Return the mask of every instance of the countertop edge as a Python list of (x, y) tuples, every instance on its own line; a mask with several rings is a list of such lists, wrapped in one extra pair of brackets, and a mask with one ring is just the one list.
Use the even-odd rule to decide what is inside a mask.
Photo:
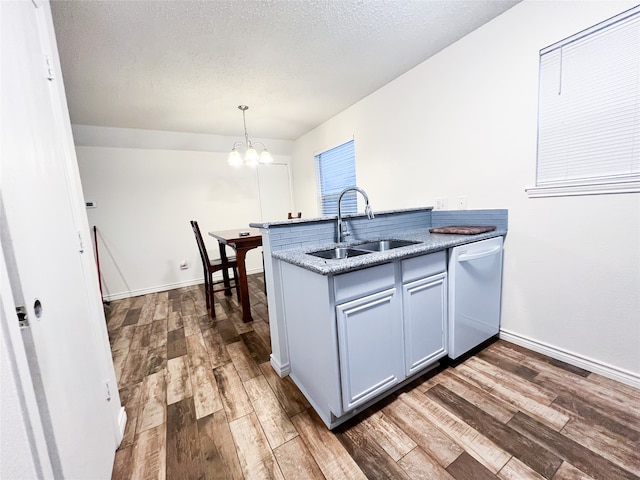
[[(262, 222), (253, 222), (248, 225), (251, 227), (268, 229), (268, 228), (295, 224), (325, 222), (335, 222), (337, 218), (336, 214), (327, 216), (312, 218), (307, 218)], [(376, 211), (374, 212), (376, 216), (381, 216), (402, 213), (424, 211), (433, 211), (432, 205), (427, 207), (419, 207), (380, 211)], [(354, 214), (343, 215), (344, 219), (360, 217), (365, 217), (365, 213), (358, 213)]]
[(497, 229), (493, 231), (474, 235), (452, 234), (431, 234), (427, 228), (413, 231), (384, 236), (385, 240), (391, 238), (400, 240), (419, 241), (418, 244), (380, 252), (373, 252), (363, 255), (344, 259), (328, 260), (312, 256), (306, 253), (320, 250), (333, 248), (337, 246), (355, 246), (366, 241), (378, 240), (380, 238), (371, 238), (364, 240), (358, 240), (340, 244), (332, 243), (281, 250), (270, 252), (273, 258), (298, 266), (322, 275), (335, 275), (357, 270), (397, 260), (426, 254), (482, 240), (507, 235), (507, 229)]

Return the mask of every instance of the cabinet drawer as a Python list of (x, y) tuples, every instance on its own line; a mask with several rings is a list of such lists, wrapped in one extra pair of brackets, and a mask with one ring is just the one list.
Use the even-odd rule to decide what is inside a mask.
[(395, 284), (394, 265), (391, 263), (381, 265), (339, 275), (334, 277), (335, 300), (336, 304), (393, 287)]
[(402, 261), (402, 282), (405, 283), (446, 271), (446, 251), (441, 251), (408, 259)]

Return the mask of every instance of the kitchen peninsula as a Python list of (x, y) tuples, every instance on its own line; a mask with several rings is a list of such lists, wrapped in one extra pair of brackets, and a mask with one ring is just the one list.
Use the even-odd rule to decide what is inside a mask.
[[(480, 245), (480, 241), (492, 242), (488, 251), (497, 272), (491, 311), (497, 322), (486, 338), (496, 334), (499, 314), (502, 248), (502, 238), (507, 234), (507, 210), (489, 210), (433, 211), (431, 207), (375, 212), (375, 218), (371, 219), (362, 214), (342, 217), (349, 233), (349, 240), (336, 245), (336, 217), (250, 224), (262, 231), (266, 273), (272, 346), (271, 364), (281, 376), (290, 375), (329, 428), (333, 428), (397, 388), (437, 365), (437, 361), (449, 352), (448, 337), (452, 336), (448, 320), (454, 292), (448, 281), (447, 273), (454, 248), (466, 244)], [(451, 225), (496, 226), (495, 230), (474, 235), (429, 233), (429, 229)], [(324, 258), (313, 253), (332, 252), (337, 247), (349, 247), (351, 254), (344, 258)], [(393, 239), (392, 248), (382, 248), (378, 241)]]

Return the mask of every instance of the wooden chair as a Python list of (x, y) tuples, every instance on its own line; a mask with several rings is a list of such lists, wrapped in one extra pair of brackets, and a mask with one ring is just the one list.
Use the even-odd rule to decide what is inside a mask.
[[(197, 221), (191, 220), (191, 224), (197, 243), (203, 265), (205, 294), (207, 310), (211, 313), (211, 317), (215, 317), (214, 298), (214, 293), (224, 290), (226, 295), (232, 295), (231, 286), (235, 287), (238, 298), (240, 298), (238, 277), (237, 272), (237, 262), (234, 256), (228, 257), (226, 262), (221, 259), (210, 261)], [(213, 282), (213, 274), (219, 271), (223, 271), (223, 280)], [(233, 286), (229, 280), (228, 269), (233, 269)], [(224, 287), (216, 289), (214, 289), (214, 285), (224, 283)]]

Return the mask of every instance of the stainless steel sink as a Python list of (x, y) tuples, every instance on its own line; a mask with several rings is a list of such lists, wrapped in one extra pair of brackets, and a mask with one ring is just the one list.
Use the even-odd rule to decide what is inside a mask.
[(353, 248), (339, 247), (323, 250), (307, 253), (310, 255), (326, 259), (343, 259), (366, 254), (371, 252), (363, 250), (358, 250)]
[(399, 240), (378, 240), (380, 241), (370, 242), (358, 245), (355, 245), (352, 247), (360, 250), (373, 251), (385, 251), (393, 249), (417, 244), (422, 242), (413, 241)]
[(387, 251), (393, 249), (417, 244), (422, 243), (417, 241), (395, 240), (378, 240), (348, 247), (338, 247), (307, 253), (310, 255), (326, 259), (343, 259), (375, 252)]

